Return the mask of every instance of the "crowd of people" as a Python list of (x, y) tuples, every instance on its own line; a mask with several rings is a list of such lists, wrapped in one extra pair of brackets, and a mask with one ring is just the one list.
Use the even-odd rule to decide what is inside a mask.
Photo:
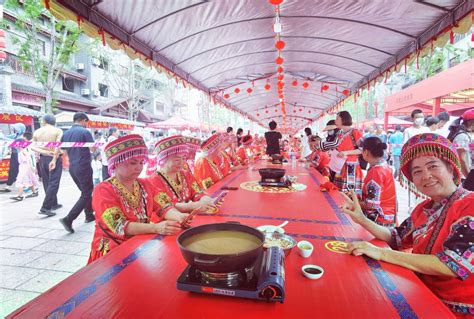
[[(262, 158), (277, 158), (284, 162), (302, 161), (314, 168), (339, 190), (346, 200), (341, 209), (380, 240), (386, 241), (394, 250), (383, 249), (366, 242), (350, 243), (350, 251), (355, 255), (365, 255), (409, 268), (419, 273), (424, 282), (456, 313), (474, 313), (472, 280), (474, 243), (473, 187), (472, 138), (474, 131), (474, 109), (466, 112), (446, 129), (449, 115), (443, 113), (425, 120), (422, 110), (414, 110), (411, 115), (414, 124), (403, 131), (399, 125), (387, 135), (379, 125), (363, 133), (354, 127), (350, 112), (342, 111), (317, 134), (307, 127), (300, 138), (284, 136), (278, 131), (277, 122), (271, 121), (267, 133), (262, 137), (228, 127), (225, 133), (215, 132), (205, 140), (178, 135), (163, 138), (154, 143), (151, 154), (143, 138), (136, 134), (120, 136), (117, 129), (111, 128), (107, 138), (93, 136), (87, 128), (88, 116), (83, 113), (75, 113), (73, 126), (65, 132), (55, 126), (54, 116), (44, 115), (42, 127), (34, 132), (31, 138), (33, 142), (85, 142), (104, 141), (104, 146), (99, 149), (88, 147), (42, 147), (36, 146), (15, 148), (10, 169), (17, 167), (16, 186), (20, 191), (12, 200), (22, 201), (24, 188), (30, 188), (29, 197), (38, 196), (35, 167), (40, 170), (45, 196), (39, 214), (49, 217), (61, 206), (57, 197), (62, 171), (62, 158), (66, 153), (69, 160), (69, 173), (81, 194), (76, 203), (60, 221), (67, 232), (74, 232), (73, 223), (81, 213), (85, 212), (85, 222), (95, 222), (95, 230), (89, 262), (93, 262), (136, 234), (150, 234), (173, 235), (190, 225), (192, 212), (213, 213), (219, 204), (206, 193), (207, 189), (236, 170), (245, 169)], [(402, 222), (397, 220), (396, 178), (409, 188), (428, 198), (416, 207), (409, 218)], [(25, 132), (25, 126), (15, 124), (13, 140), (21, 140)], [(145, 168), (150, 154), (156, 159)], [(413, 253), (398, 251), (411, 248)], [(35, 161), (34, 153), (39, 154), (39, 160)]]

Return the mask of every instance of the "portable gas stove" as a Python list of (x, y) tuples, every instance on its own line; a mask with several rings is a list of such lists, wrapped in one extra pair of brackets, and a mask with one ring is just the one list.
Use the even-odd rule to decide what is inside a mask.
[(263, 300), (274, 302), (278, 301), (283, 303), (284, 299), (284, 254), (282, 249), (278, 247), (271, 247), (262, 252), (253, 266), (242, 270), (238, 272), (226, 273), (210, 273), (201, 271), (191, 266), (187, 267), (177, 280), (177, 286), (178, 290), (221, 295), (244, 298)]
[(289, 185), (285, 182), (281, 180), (273, 179), (261, 179), (263, 180), (259, 181), (259, 185), (263, 186), (276, 187), (288, 187)]

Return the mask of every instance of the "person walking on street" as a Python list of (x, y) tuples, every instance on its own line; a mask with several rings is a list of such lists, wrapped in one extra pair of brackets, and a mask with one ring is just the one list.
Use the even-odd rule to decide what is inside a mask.
[[(46, 147), (32, 146), (31, 149), (40, 154), (40, 158), (39, 163), (43, 186), (45, 192), (45, 196), (39, 214), (44, 215), (48, 217), (56, 215), (53, 211), (62, 207), (62, 205), (58, 203), (57, 194), (59, 189), (62, 172), (62, 161), (60, 148), (54, 147)], [(43, 126), (34, 132), (32, 142), (60, 142), (63, 133), (61, 129), (55, 127), (56, 121), (55, 117), (52, 115), (46, 115), (42, 118)]]
[[(91, 151), (95, 152), (95, 148), (81, 147), (74, 147), (72, 148), (66, 148), (67, 154), (70, 161), (70, 165), (69, 172), (74, 182), (81, 192), (81, 196), (72, 208), (66, 217), (59, 219), (60, 222), (68, 232), (73, 233), (72, 223), (84, 209), (86, 215), (85, 222), (88, 223), (95, 220), (91, 203), (93, 187), (93, 173), (91, 163)], [(79, 112), (74, 114), (73, 119), (74, 123), (70, 129), (63, 134), (61, 142), (81, 142), (90, 143), (94, 142), (92, 134), (85, 128), (89, 119), (85, 113)]]
[(430, 131), (427, 127), (423, 126), (424, 120), (424, 116), (423, 111), (419, 109), (414, 109), (411, 114), (411, 118), (413, 122), (413, 126), (406, 128), (403, 133), (404, 137), (403, 143), (405, 143), (412, 137), (419, 134), (427, 133)]
[(389, 139), (390, 151), (393, 161), (394, 171), (394, 178), (398, 178), (400, 170), (400, 160), (401, 152), (403, 144), (403, 134), (401, 131), (401, 125), (396, 125), (395, 128), (395, 132), (391, 135)]
[[(11, 192), (11, 187), (16, 181), (19, 171), (18, 150), (15, 148), (11, 148), (10, 159), (10, 164), (8, 174), (8, 179), (6, 183), (6, 187), (0, 189), (0, 193), (6, 193)], [(12, 125), (12, 134), (6, 136), (7, 141), (16, 141), (22, 139), (24, 134), (26, 130), (26, 126), (22, 123), (16, 123)]]

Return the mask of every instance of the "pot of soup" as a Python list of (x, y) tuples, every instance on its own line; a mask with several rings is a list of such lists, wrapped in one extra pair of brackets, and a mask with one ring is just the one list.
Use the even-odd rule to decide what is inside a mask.
[(202, 271), (211, 272), (222, 273), (239, 271), (252, 265), (256, 260), (263, 248), (263, 244), (265, 240), (264, 234), (254, 228), (237, 223), (215, 223), (194, 227), (187, 230), (178, 236), (177, 241), (184, 259), (191, 265)]

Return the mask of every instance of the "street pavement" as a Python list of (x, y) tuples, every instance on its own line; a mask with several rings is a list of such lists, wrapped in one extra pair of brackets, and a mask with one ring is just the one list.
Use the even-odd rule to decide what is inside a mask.
[(58, 220), (65, 216), (78, 198), (80, 193), (66, 170), (62, 176), (61, 184), (58, 195), (58, 201), (64, 206), (56, 211), (57, 215), (52, 217), (45, 217), (37, 214), (41, 206), (45, 194), (40, 186), (40, 197), (24, 199), (20, 202), (15, 202), (8, 197), (16, 195), (16, 191), (0, 195), (0, 317), (3, 317), (30, 300), (44, 292), (83, 267), (87, 262), (94, 229), (94, 223), (84, 224), (85, 215), (82, 213), (73, 224), (76, 233), (68, 234)]
[[(25, 199), (21, 202), (15, 202), (9, 199), (10, 196), (16, 196), (16, 192), (0, 194), (0, 317), (3, 317), (60, 282), (86, 265), (94, 230), (94, 223), (84, 223), (85, 216), (83, 212), (73, 224), (76, 233), (71, 234), (67, 233), (57, 219), (65, 216), (78, 198), (80, 193), (67, 171), (63, 171), (58, 198), (63, 207), (56, 211), (58, 215), (51, 217), (45, 217), (37, 214), (45, 194), (40, 186), (40, 197)], [(407, 190), (400, 187), (397, 182), (397, 192), (399, 208), (399, 222), (405, 219), (409, 212)], [(414, 197), (412, 196), (410, 205), (414, 206)]]

